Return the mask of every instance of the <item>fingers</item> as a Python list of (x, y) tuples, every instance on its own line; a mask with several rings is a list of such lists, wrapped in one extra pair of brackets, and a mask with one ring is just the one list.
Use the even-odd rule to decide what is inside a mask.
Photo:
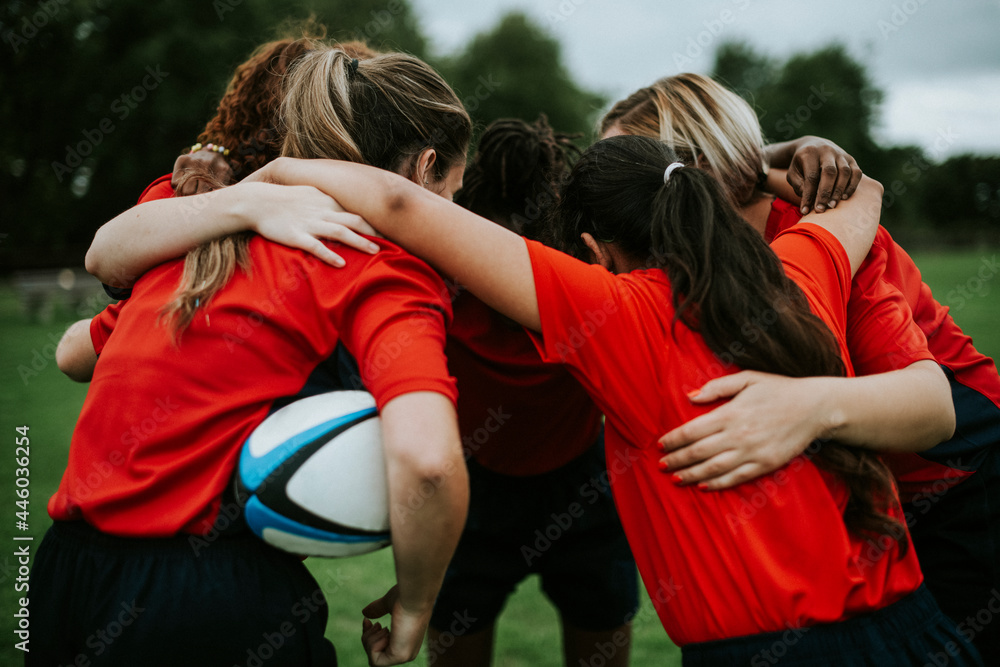
[(695, 484), (699, 485), (723, 476), (734, 471), (741, 465), (746, 462), (736, 450), (726, 450), (684, 470), (673, 473), (673, 479), (678, 485), (683, 486)]
[(728, 443), (724, 432), (720, 431), (705, 438), (692, 445), (670, 452), (660, 460), (660, 467), (665, 471), (673, 474), (681, 479), (676, 481), (692, 481), (689, 476), (681, 473), (733, 449)]
[(813, 194), (814, 205), (813, 207), (818, 213), (822, 213), (829, 205), (836, 182), (839, 175), (839, 170), (837, 164), (837, 158), (832, 154), (827, 153), (821, 157), (819, 169), (819, 178), (816, 184), (816, 190)]
[(398, 586), (393, 586), (384, 596), (370, 603), (362, 609), (363, 616), (369, 619), (374, 619), (391, 613), (394, 602), (398, 595)]
[(701, 404), (713, 402), (723, 398), (731, 397), (742, 391), (755, 379), (754, 371), (742, 371), (708, 381), (696, 394), (689, 394), (689, 399), (694, 403)]
[[(801, 198), (801, 204), (800, 209), (803, 215), (812, 210), (821, 175), (818, 161), (801, 159), (796, 157), (789, 171), (788, 180)], [(798, 179), (798, 189), (793, 181), (792, 174), (802, 174)]]
[(838, 202), (848, 198), (852, 195), (860, 183), (863, 173), (854, 158), (831, 142), (821, 140), (820, 144), (812, 144), (801, 147), (794, 155), (786, 179), (801, 199), (801, 213), (806, 214), (812, 210), (820, 213), (829, 208), (835, 208)]
[(793, 189), (796, 194), (801, 198), (803, 192), (804, 180), (802, 173), (798, 168), (789, 168), (786, 174), (786, 180)]
[(305, 241), (298, 247), (303, 250), (315, 256), (325, 263), (336, 268), (343, 268), (346, 264), (345, 259), (332, 250), (320, 240), (314, 237), (307, 236)]
[(333, 214), (336, 219), (326, 223), (323, 228), (326, 232), (321, 235), (326, 239), (334, 240), (363, 252), (374, 254), (379, 251), (379, 245), (360, 235), (367, 234), (373, 235), (374, 229), (362, 218), (354, 214), (342, 213)]
[(658, 441), (664, 451), (670, 452), (688, 446), (720, 431), (724, 428), (724, 423), (714, 411), (695, 418), (676, 428), (661, 437)]
[(847, 166), (850, 172), (846, 185), (841, 196), (842, 201), (848, 199), (855, 191), (859, 185), (864, 174), (862, 170), (854, 158), (846, 155)]
[(728, 472), (714, 478), (706, 479), (699, 484), (699, 489), (705, 491), (716, 491), (731, 488), (755, 479), (759, 477), (767, 472), (756, 462), (747, 462), (740, 465)]
[(838, 202), (842, 200), (844, 191), (849, 184), (852, 172), (846, 155), (840, 155), (836, 158), (837, 170), (837, 175), (830, 197), (825, 203), (828, 208), (835, 208)]
[(384, 654), (390, 643), (390, 634), (389, 629), (384, 627), (379, 623), (374, 623), (367, 619), (363, 619), (362, 634), (361, 638), (363, 647), (367, 654), (370, 666), (388, 664), (385, 660)]

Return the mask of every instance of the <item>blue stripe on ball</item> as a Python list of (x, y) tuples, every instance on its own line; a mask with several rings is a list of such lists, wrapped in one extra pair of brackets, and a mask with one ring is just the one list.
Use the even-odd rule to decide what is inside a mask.
[(269, 475), (298, 450), (344, 425), (361, 417), (366, 418), (377, 413), (376, 408), (367, 408), (362, 410), (333, 419), (300, 433), (277, 446), (259, 458), (253, 456), (249, 450), (250, 442), (249, 438), (244, 444), (239, 467), (241, 482), (250, 492), (254, 492)]
[(388, 540), (390, 536), (389, 532), (367, 535), (352, 535), (330, 532), (311, 527), (289, 519), (262, 504), (257, 497), (251, 497), (247, 502), (245, 508), (245, 515), (247, 524), (255, 534), (263, 539), (263, 528), (269, 528), (283, 531), (291, 534), (324, 542), (360, 543), (367, 542), (382, 542)]

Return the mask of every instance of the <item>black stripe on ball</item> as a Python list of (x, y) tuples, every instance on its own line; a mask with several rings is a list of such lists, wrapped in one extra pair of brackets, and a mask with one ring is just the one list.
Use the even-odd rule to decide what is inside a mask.
[(326, 444), (349, 429), (367, 420), (377, 417), (378, 413), (373, 410), (368, 413), (360, 416), (305, 444), (267, 476), (258, 488), (255, 494), (264, 505), (289, 519), (320, 530), (347, 535), (368, 536), (384, 535), (384, 531), (373, 531), (357, 529), (324, 519), (306, 510), (289, 498), (285, 487), (300, 465)]

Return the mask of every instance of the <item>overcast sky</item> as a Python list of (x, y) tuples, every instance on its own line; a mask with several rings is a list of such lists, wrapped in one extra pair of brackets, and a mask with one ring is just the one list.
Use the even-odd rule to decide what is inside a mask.
[(561, 41), (566, 64), (579, 82), (616, 100), (660, 77), (686, 71), (709, 73), (716, 45), (728, 39), (744, 39), (766, 54), (781, 57), (840, 41), (867, 67), (876, 84), (886, 92), (877, 138), (885, 144), (911, 143), (923, 146), (934, 158), (965, 152), (1000, 154), (1000, 0), (836, 0), (822, 3), (787, 0), (723, 0), (715, 2), (669, 2), (659, 0), (411, 0), (437, 51), (448, 54), (462, 47), (470, 37), (495, 25), (500, 16), (513, 9), (523, 10)]

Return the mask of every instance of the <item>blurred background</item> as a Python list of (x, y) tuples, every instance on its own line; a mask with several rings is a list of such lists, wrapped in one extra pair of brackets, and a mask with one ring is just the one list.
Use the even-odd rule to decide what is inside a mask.
[(790, 0), (726, 0), (714, 3), (664, 3), (651, 0), (547, 0), (529, 3), (506, 0), (382, 0), (270, 2), (263, 0), (216, 0), (194, 3), (160, 3), (135, 0), (44, 0), (5, 3), (0, 11), (0, 120), (5, 128), (0, 143), (0, 257), (6, 269), (79, 264), (97, 226), (133, 203), (147, 182), (169, 170), (180, 149), (191, 145), (214, 110), (230, 74), (257, 44), (280, 35), (289, 20), (314, 15), (335, 38), (363, 38), (378, 48), (406, 50), (430, 61), (451, 82), (481, 125), (503, 115), (532, 119), (544, 111), (556, 129), (591, 135), (595, 122), (611, 103), (659, 77), (689, 70), (715, 75), (750, 100), (770, 141), (779, 141), (809, 133), (831, 138), (854, 155), (864, 170), (886, 184), (885, 223), (904, 244), (965, 244), (997, 241), (1000, 231), (1000, 3), (975, 1), (955, 4), (908, 0), (893, 4), (846, 0), (809, 10)]
[[(5, 0), (0, 8), (0, 334), (4, 348), (0, 368), (0, 426), (13, 453), (14, 426), (29, 425), (32, 439), (31, 533), (39, 540), (50, 522), (43, 508), (64, 470), (69, 439), (87, 387), (69, 382), (54, 365), (55, 346), (69, 322), (97, 314), (106, 302), (96, 281), (82, 270), (84, 254), (98, 226), (134, 203), (148, 182), (170, 171), (177, 155), (192, 143), (213, 114), (231, 72), (259, 43), (285, 35), (290, 23), (314, 15), (332, 38), (366, 40), (375, 48), (404, 50), (428, 60), (454, 86), (480, 128), (499, 116), (534, 119), (543, 111), (557, 130), (581, 133), (581, 145), (593, 140), (596, 121), (613, 102), (662, 76), (691, 71), (717, 76), (754, 105), (768, 139), (780, 142), (806, 133), (829, 137), (854, 155), (864, 170), (885, 185), (883, 222), (915, 259), (940, 300), (987, 355), (1000, 355), (1000, 298), (996, 289), (1000, 243), (1000, 5), (996, 0), (804, 3), (791, 0), (731, 0), (666, 4), (660, 0), (338, 0), (320, 1), (212, 0), (167, 3), (132, 0)], [(329, 630), (346, 665), (364, 665), (359, 639), (361, 606), (385, 592), (392, 578), (391, 553), (387, 552), (341, 561), (309, 561), (332, 604)], [(523, 585), (500, 620), (497, 665), (561, 665), (558, 620), (532, 580)], [(647, 600), (637, 620), (633, 665), (680, 664)], [(0, 552), (1, 664), (20, 664), (10, 636), (16, 564), (8, 548)], [(12, 461), (0, 464), (0, 504), (9, 508), (14, 500)], [(13, 529), (0, 521), (0, 534), (7, 540)]]

